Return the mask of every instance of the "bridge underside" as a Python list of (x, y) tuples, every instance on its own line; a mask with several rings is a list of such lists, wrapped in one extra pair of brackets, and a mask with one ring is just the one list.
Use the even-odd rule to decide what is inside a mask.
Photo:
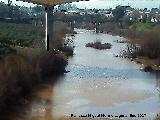
[(66, 3), (74, 2), (78, 1), (76, 2), (80, 1), (84, 1), (82, 0), (18, 0), (16, 1), (21, 1), (31, 3), (42, 5), (54, 5)]
[(89, 1), (87, 0), (18, 0), (16, 1), (21, 1), (31, 3), (45, 6), (45, 10), (46, 14), (45, 13), (46, 20), (45, 18), (46, 22), (46, 25), (45, 30), (46, 28), (45, 32), (46, 30), (45, 37), (45, 46), (47, 50), (51, 49), (49, 48), (50, 44), (49, 46), (50, 41), (53, 41), (54, 37), (53, 36), (53, 13), (54, 5), (66, 3), (82, 1)]

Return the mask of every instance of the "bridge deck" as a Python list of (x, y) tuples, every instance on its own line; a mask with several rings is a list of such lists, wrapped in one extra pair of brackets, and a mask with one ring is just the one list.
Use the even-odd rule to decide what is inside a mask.
[(82, 1), (88, 1), (86, 0), (18, 0), (16, 1), (21, 1), (31, 3), (42, 5), (55, 5), (65, 3), (75, 2)]

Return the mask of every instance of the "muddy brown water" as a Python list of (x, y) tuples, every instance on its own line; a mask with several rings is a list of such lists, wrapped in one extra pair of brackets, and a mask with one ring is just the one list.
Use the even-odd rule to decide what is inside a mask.
[[(112, 116), (112, 118), (116, 118), (116, 116), (125, 115), (120, 119), (131, 119), (130, 114), (137, 116), (133, 119), (140, 120), (142, 119), (147, 120), (153, 120), (160, 111), (160, 95), (159, 91), (160, 85), (160, 79), (159, 75), (145, 72), (140, 69), (144, 66), (142, 65), (138, 65), (133, 61), (126, 59), (114, 57), (116, 54), (120, 54), (121, 51), (125, 49), (127, 43), (117, 43), (116, 40), (123, 40), (124, 38), (117, 36), (113, 36), (108, 34), (100, 33), (96, 34), (94, 31), (90, 30), (78, 29), (74, 29), (79, 33), (74, 36), (67, 35), (65, 39), (71, 39), (74, 41), (75, 49), (74, 51), (75, 55), (69, 59), (69, 64), (66, 69), (70, 72), (61, 77), (59, 81), (55, 84), (48, 84), (40, 85), (33, 93), (33, 100), (22, 109), (18, 110), (14, 115), (9, 115), (15, 120), (70, 120), (71, 113), (77, 116), (81, 115), (90, 114), (94, 115), (103, 114)], [(105, 50), (98, 50), (91, 48), (86, 48), (85, 44), (89, 42), (94, 42), (96, 41), (100, 41), (103, 43), (107, 42), (112, 44), (112, 48)], [(141, 115), (144, 115), (143, 119)], [(79, 119), (78, 117), (73, 119)]]

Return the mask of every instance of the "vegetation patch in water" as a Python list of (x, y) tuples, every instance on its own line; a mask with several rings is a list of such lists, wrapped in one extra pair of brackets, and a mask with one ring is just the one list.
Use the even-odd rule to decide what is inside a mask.
[(106, 43), (102, 44), (101, 42), (96, 42), (92, 43), (88, 43), (87, 42), (86, 47), (90, 47), (101, 50), (104, 49), (111, 49), (111, 45), (112, 46), (110, 43)]

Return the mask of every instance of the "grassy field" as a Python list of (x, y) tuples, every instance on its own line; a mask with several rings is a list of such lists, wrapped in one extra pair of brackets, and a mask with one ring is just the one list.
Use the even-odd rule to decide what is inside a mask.
[(130, 29), (134, 29), (142, 31), (140, 30), (144, 31), (148, 31), (151, 30), (154, 26), (154, 24), (152, 23), (136, 23), (132, 25), (131, 24)]
[(43, 40), (45, 36), (44, 37), (45, 33), (44, 28), (41, 26), (34, 26), (31, 24), (24, 24), (8, 23), (4, 23), (0, 22), (0, 42), (1, 44), (5, 44), (15, 46), (28, 47), (32, 47), (43, 46)]

